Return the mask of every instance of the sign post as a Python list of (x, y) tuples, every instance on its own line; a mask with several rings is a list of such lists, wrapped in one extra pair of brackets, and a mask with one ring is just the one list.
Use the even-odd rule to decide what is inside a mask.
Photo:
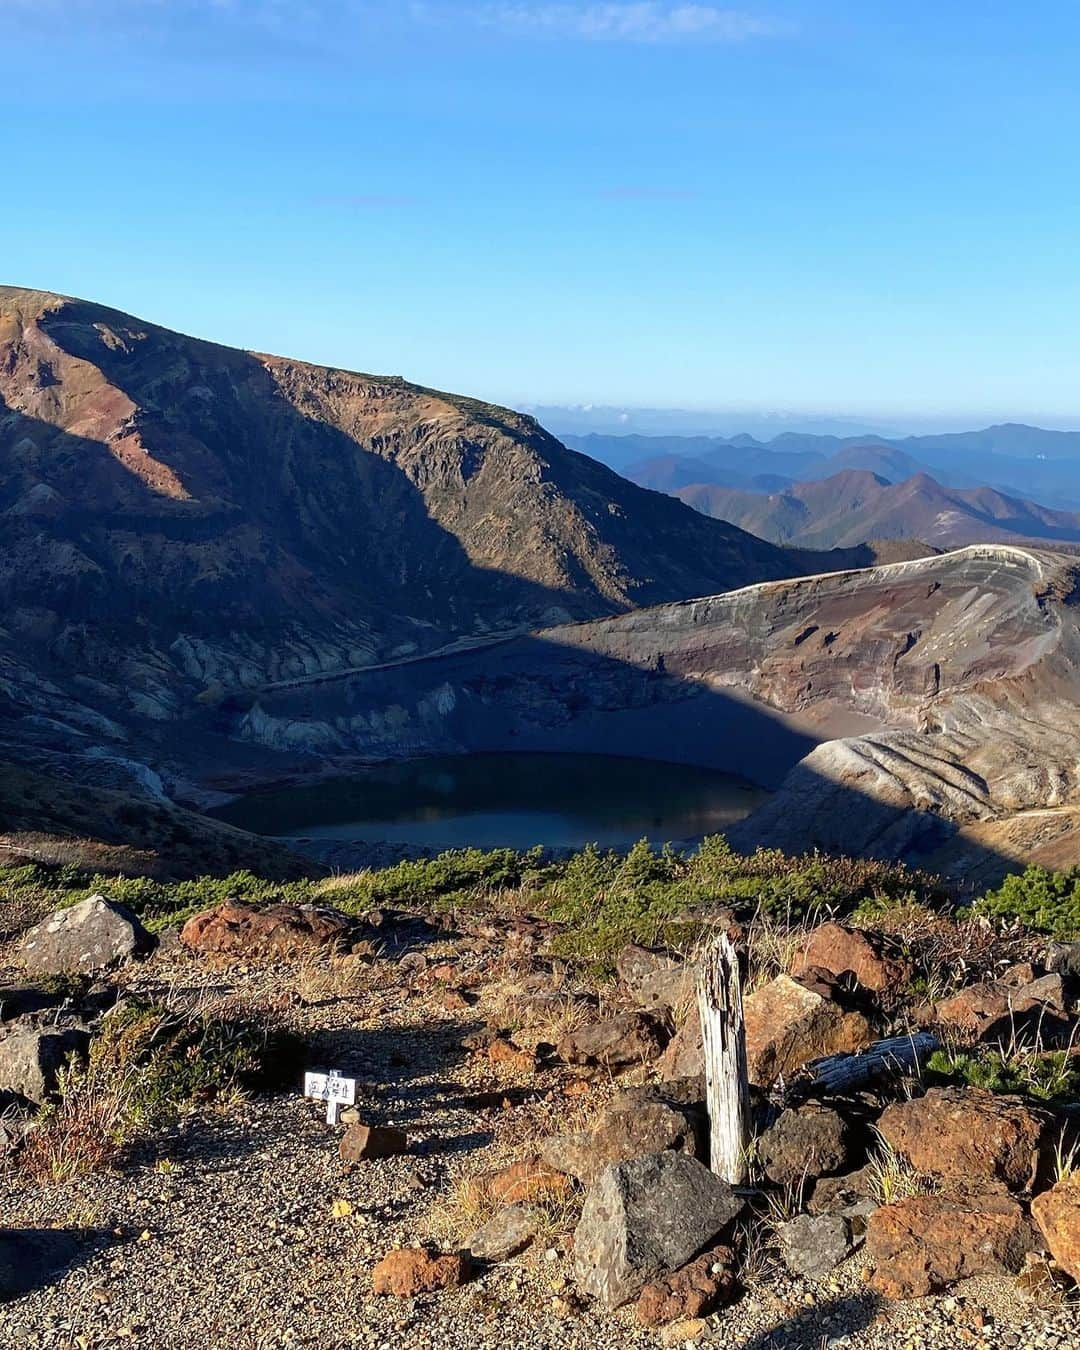
[(342, 1106), (355, 1104), (357, 1080), (342, 1076), (338, 1070), (331, 1070), (325, 1073), (306, 1073), (304, 1080), (304, 1097), (326, 1101), (327, 1105), (327, 1124), (338, 1125)]

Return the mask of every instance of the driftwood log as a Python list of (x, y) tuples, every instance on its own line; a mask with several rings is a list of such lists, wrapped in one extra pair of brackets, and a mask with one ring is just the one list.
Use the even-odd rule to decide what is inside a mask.
[(799, 1083), (800, 1087), (818, 1091), (841, 1093), (856, 1091), (885, 1077), (901, 1076), (917, 1071), (940, 1045), (938, 1038), (927, 1031), (880, 1040), (861, 1052), (838, 1054), (815, 1061), (808, 1065)]
[(699, 974), (697, 992), (703, 1040), (707, 1109), (709, 1122), (711, 1171), (732, 1184), (743, 1184), (747, 1175), (751, 1116), (740, 968), (735, 948), (727, 934), (723, 934), (707, 949)]

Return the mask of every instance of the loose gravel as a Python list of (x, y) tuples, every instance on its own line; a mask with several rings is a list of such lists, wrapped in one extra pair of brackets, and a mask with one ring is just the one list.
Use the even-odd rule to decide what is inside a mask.
[[(460, 1043), (484, 1024), (488, 994), (474, 1007), (448, 1012), (436, 983), (412, 989), (395, 962), (380, 960), (366, 968), (363, 989), (297, 996), (302, 983), (288, 968), (217, 971), (177, 954), (157, 958), (131, 979), (137, 989), (193, 999), (222, 998), (277, 1003), (312, 1041), (319, 1061), (362, 1080), (358, 1109), (366, 1121), (403, 1127), (411, 1138), (409, 1155), (346, 1167), (336, 1151), (341, 1129), (327, 1126), (322, 1105), (287, 1095), (244, 1099), (202, 1109), (148, 1143), (121, 1170), (60, 1185), (39, 1185), (11, 1168), (0, 1179), (0, 1225), (77, 1231), (78, 1258), (32, 1292), (0, 1306), (0, 1347), (98, 1349), (136, 1345), (170, 1350), (371, 1347), (377, 1350), (479, 1350), (599, 1350), (603, 1347), (709, 1346), (745, 1350), (839, 1347), (1016, 1347), (1043, 1350), (1080, 1345), (1080, 1319), (1074, 1307), (1034, 1302), (1011, 1280), (974, 1280), (942, 1297), (900, 1304), (881, 1303), (866, 1287), (864, 1261), (856, 1255), (819, 1286), (773, 1272), (756, 1281), (736, 1305), (709, 1318), (654, 1332), (638, 1327), (630, 1310), (605, 1315), (579, 1306), (569, 1266), (569, 1234), (552, 1234), (520, 1258), (480, 1274), (463, 1288), (403, 1302), (371, 1293), (371, 1267), (392, 1247), (423, 1242), (448, 1228), (458, 1180), (523, 1156), (530, 1141), (555, 1130), (579, 1104), (564, 1095), (559, 1070), (517, 1079)], [(442, 942), (427, 951), (428, 963), (453, 959), (465, 977), (478, 978), (491, 957)]]

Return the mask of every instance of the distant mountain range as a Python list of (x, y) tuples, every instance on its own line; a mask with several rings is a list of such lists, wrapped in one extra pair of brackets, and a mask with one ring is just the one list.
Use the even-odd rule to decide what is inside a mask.
[(865, 470), (894, 484), (922, 473), (946, 488), (992, 487), (1005, 495), (1039, 503), (1056, 510), (1080, 510), (1080, 432), (1049, 430), (1015, 424), (1005, 424), (976, 431), (891, 439), (874, 436), (841, 437), (789, 432), (764, 442), (750, 435), (727, 437), (565, 435), (565, 443), (605, 463), (641, 485), (668, 492), (693, 485), (712, 485), (755, 492), (783, 492), (797, 483), (825, 479), (847, 469)]
[(1053, 511), (1026, 500), (1005, 495), (992, 488), (947, 488), (922, 472), (895, 483), (865, 470), (848, 469), (825, 479), (797, 483), (783, 491), (768, 494), (707, 484), (679, 486), (673, 494), (706, 515), (732, 523), (774, 542), (816, 549), (852, 546), (871, 539), (918, 539), (942, 549), (974, 543), (1018, 542), (1025, 540), (1080, 542), (1080, 514)]

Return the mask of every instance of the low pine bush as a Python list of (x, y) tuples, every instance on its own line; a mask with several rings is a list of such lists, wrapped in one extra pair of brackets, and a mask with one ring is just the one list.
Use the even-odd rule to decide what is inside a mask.
[(1080, 868), (1051, 872), (1039, 866), (1029, 866), (1023, 872), (1007, 876), (999, 888), (990, 891), (974, 904), (974, 912), (983, 916), (1011, 921), (1018, 920), (1027, 928), (1062, 938), (1080, 937)]

